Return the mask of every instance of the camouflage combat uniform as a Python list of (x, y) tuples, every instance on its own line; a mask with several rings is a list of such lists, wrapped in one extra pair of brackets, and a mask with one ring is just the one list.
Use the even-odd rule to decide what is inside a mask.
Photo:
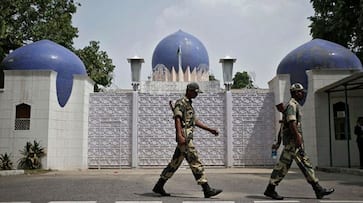
[(173, 155), (172, 159), (165, 169), (162, 172), (160, 176), (162, 179), (166, 180), (172, 177), (181, 164), (185, 157), (198, 184), (200, 185), (208, 182), (205, 176), (204, 167), (199, 159), (198, 153), (194, 146), (193, 141), (193, 133), (196, 119), (194, 110), (192, 106), (192, 101), (187, 98), (188, 97), (184, 97), (176, 101), (174, 111), (174, 117), (180, 116), (181, 120), (183, 129), (183, 134), (186, 138), (186, 145), (180, 145), (178, 144)]
[(295, 144), (296, 142), (294, 134), (291, 131), (289, 127), (289, 121), (296, 121), (298, 131), (302, 136), (301, 113), (301, 108), (298, 102), (293, 98), (291, 98), (284, 112), (283, 121), (284, 121), (283, 128), (283, 142), (284, 148), (280, 157), (279, 162), (275, 166), (271, 175), (270, 184), (276, 186), (280, 183), (287, 173), (291, 166), (294, 159), (300, 169), (303, 173), (308, 183), (313, 184), (318, 182), (318, 179), (316, 178), (314, 170), (310, 161), (308, 157), (305, 153), (303, 149), (296, 148)]

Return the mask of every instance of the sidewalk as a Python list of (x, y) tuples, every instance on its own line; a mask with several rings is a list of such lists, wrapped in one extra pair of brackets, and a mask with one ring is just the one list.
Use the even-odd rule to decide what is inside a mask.
[(330, 173), (340, 173), (354, 175), (363, 176), (363, 169), (355, 168), (349, 168), (333, 167), (317, 167), (317, 170)]
[[(74, 175), (78, 174), (89, 175), (97, 175), (101, 174), (106, 175), (114, 175), (125, 174), (134, 175), (143, 174), (158, 175), (162, 172), (163, 168), (125, 168), (121, 169), (90, 169), (80, 170), (58, 171), (53, 171), (43, 174), (46, 175)], [(218, 168), (212, 167), (206, 167), (206, 173), (217, 174), (269, 174), (272, 172), (272, 168), (236, 168), (238, 167), (233, 168), (217, 167)], [(192, 173), (189, 167), (180, 167), (177, 172), (179, 174), (187, 174)], [(290, 172), (293, 173), (295, 172)]]
[[(111, 175), (128, 174), (132, 175), (143, 174), (159, 175), (163, 168), (124, 168), (120, 169), (96, 169), (74, 170), (63, 170), (59, 171), (57, 170), (46, 172), (41, 175), (78, 175), (76, 174), (83, 175), (100, 175), (98, 174)], [(216, 167), (206, 167), (207, 173), (219, 174), (223, 173), (224, 174), (269, 174), (272, 172), (272, 168), (248, 168), (236, 167), (230, 168), (220, 167), (214, 168)], [(329, 173), (340, 173), (354, 175), (363, 176), (363, 169), (353, 168), (324, 167), (318, 167), (317, 170)], [(0, 176), (21, 175), (25, 173), (24, 170), (0, 170)], [(183, 174), (187, 173), (191, 173), (189, 167), (181, 167), (177, 172)], [(289, 173), (295, 173), (295, 171), (299, 169), (294, 169), (289, 171)]]
[[(40, 175), (91, 175), (89, 176), (96, 175), (113, 175), (126, 174), (135, 175), (142, 174), (159, 175), (163, 169), (162, 167), (158, 168), (132, 168), (110, 169), (101, 169), (67, 170), (53, 170)], [(270, 174), (273, 168), (242, 168), (236, 167), (232, 168), (218, 167), (206, 167), (207, 173), (219, 174), (223, 173), (224, 174)], [(25, 174), (24, 170), (11, 170), (1, 171), (0, 169), (0, 176), (18, 175)], [(181, 167), (178, 169), (178, 173), (183, 174), (187, 174), (191, 173), (190, 167)], [(295, 173), (292, 170), (291, 173)]]

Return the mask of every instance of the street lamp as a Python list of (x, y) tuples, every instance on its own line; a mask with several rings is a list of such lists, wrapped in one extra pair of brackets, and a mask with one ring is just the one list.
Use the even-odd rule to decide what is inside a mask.
[(226, 88), (227, 91), (229, 91), (233, 82), (232, 78), (233, 70), (233, 64), (235, 63), (236, 59), (229, 56), (225, 56), (227, 57), (221, 58), (219, 62), (222, 63), (223, 75), (224, 84)]
[(132, 82), (133, 90), (136, 91), (138, 90), (138, 87), (140, 83), (140, 79), (141, 67), (142, 63), (144, 63), (144, 59), (137, 56), (133, 56), (135, 57), (129, 58), (127, 60), (131, 65), (131, 74)]

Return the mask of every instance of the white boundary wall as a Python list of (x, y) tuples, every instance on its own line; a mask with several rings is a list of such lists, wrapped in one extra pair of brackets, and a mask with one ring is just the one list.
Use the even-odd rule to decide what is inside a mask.
[[(156, 166), (165, 166), (170, 160), (176, 145), (174, 124), (168, 102), (182, 97), (184, 93), (163, 93), (155, 94), (126, 91), (118, 92), (92, 93), (90, 99), (89, 138), (89, 168), (96, 168), (149, 167)], [(199, 118), (207, 125), (218, 128), (221, 136), (215, 137), (207, 132), (197, 128), (194, 137), (195, 143), (204, 165), (215, 166), (260, 166), (273, 165), (275, 161), (270, 157), (272, 144), (275, 134), (275, 119), (274, 96), (268, 90), (256, 89), (245, 89), (238, 91), (234, 91), (227, 95), (225, 92), (213, 93), (203, 93), (193, 100), (193, 105)], [(232, 110), (231, 115), (226, 115), (226, 98), (231, 98)], [(137, 105), (137, 113), (132, 113), (135, 105)], [(231, 130), (227, 133), (226, 126), (230, 126)]]

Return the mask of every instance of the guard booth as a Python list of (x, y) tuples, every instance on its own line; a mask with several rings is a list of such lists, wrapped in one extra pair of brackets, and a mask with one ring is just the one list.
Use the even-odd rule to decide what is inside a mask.
[[(359, 152), (356, 140), (356, 136), (354, 133), (354, 129), (358, 117), (363, 116), (363, 110), (362, 106), (363, 102), (363, 72), (358, 72), (320, 89), (316, 92), (317, 96), (317, 101), (324, 101), (325, 105), (321, 105), (321, 107), (326, 106), (326, 112), (329, 114), (325, 116), (327, 118), (328, 126), (329, 140), (326, 140), (325, 144), (321, 145), (322, 147), (327, 146), (329, 150), (329, 162), (331, 167), (346, 167), (350, 168), (359, 166)], [(321, 133), (327, 133), (323, 126), (317, 126), (317, 136)]]

